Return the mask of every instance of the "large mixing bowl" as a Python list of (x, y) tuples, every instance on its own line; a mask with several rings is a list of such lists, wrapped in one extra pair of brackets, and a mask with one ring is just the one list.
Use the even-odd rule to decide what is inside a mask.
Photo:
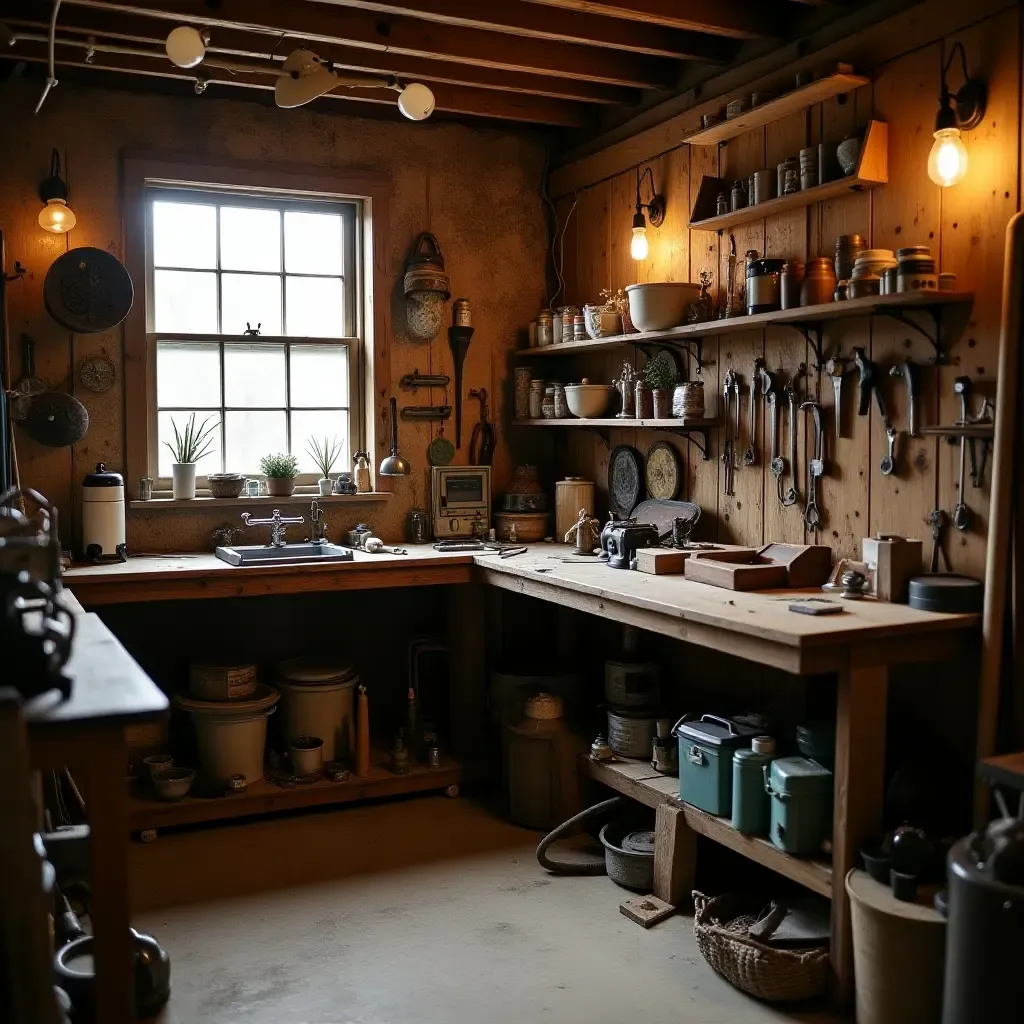
[(572, 384), (564, 387), (568, 407), (573, 416), (581, 418), (601, 418), (606, 414), (616, 389), (611, 385), (593, 384)]
[(626, 291), (629, 303), (630, 318), (634, 326), (641, 332), (666, 330), (683, 324), (689, 307), (700, 295), (700, 285), (683, 282), (664, 282), (658, 283), (638, 284), (627, 286)]

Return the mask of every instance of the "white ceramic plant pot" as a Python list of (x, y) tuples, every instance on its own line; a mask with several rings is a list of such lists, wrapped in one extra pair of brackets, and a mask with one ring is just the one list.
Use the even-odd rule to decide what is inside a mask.
[(172, 494), (174, 499), (194, 499), (196, 495), (195, 479), (196, 475), (196, 463), (172, 463)]
[(319, 495), (324, 497), (332, 494), (333, 482), (330, 478), (325, 477), (318, 480)]

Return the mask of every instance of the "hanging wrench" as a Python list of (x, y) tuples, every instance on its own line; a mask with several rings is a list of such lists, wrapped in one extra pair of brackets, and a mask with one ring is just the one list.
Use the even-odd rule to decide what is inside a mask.
[(787, 489), (782, 499), (782, 505), (789, 507), (798, 501), (797, 477), (798, 451), (796, 401), (794, 382), (790, 381), (784, 388), (784, 394), (787, 405), (789, 420), (789, 435), (791, 486)]
[(890, 421), (886, 421), (885, 426), (888, 445), (888, 453), (882, 459), (880, 465), (881, 473), (887, 476), (893, 474), (895, 467), (895, 447), (898, 435), (898, 432), (895, 427)]
[(803, 516), (806, 527), (810, 530), (818, 530), (822, 522), (822, 517), (817, 501), (818, 480), (823, 475), (825, 466), (824, 457), (824, 435), (822, 421), (822, 405), (813, 401), (804, 401), (800, 407), (801, 411), (811, 410), (813, 419), (814, 435), (814, 454), (808, 463), (808, 494)]
[(931, 557), (930, 570), (933, 574), (938, 572), (940, 555), (946, 567), (946, 572), (950, 571), (949, 561), (942, 542), (947, 517), (945, 511), (941, 509), (935, 509), (929, 515), (928, 520), (931, 530), (933, 543)]
[(784, 461), (778, 453), (778, 428), (777, 385), (773, 376), (766, 368), (762, 367), (760, 373), (762, 393), (767, 402), (769, 422), (769, 439), (770, 459), (769, 468), (776, 481), (779, 503), (783, 504), (782, 477), (785, 468)]
[(739, 467), (739, 455), (738, 448), (741, 438), (740, 382), (739, 378), (734, 369), (730, 369), (731, 381), (730, 388), (732, 396), (734, 420), (732, 439), (733, 468)]
[(757, 422), (756, 410), (757, 406), (756, 398), (758, 384), (764, 364), (764, 360), (760, 358), (755, 358), (753, 371), (750, 380), (749, 409), (749, 431), (748, 444), (744, 456), (744, 461), (747, 466), (755, 465), (757, 461), (756, 432)]
[(903, 362), (890, 368), (890, 375), (895, 378), (902, 377), (906, 385), (908, 400), (908, 424), (910, 437), (917, 437), (915, 409), (916, 409), (917, 378), (917, 366), (909, 360), (904, 360)]
[(724, 432), (723, 449), (721, 458), (723, 465), (723, 492), (730, 496), (734, 494), (733, 481), (735, 439), (732, 435), (733, 419), (730, 408), (731, 395), (734, 372), (731, 368), (723, 377), (722, 397), (723, 401), (722, 415)]
[[(953, 526), (960, 532), (966, 532), (970, 526), (972, 515), (964, 500), (965, 472), (965, 459), (967, 447), (967, 436), (961, 436), (960, 441), (959, 468), (957, 498), (957, 502), (952, 511), (951, 518)], [(971, 377), (961, 376), (954, 379), (954, 394), (959, 395), (961, 406), (961, 417), (958, 424), (964, 426), (968, 424), (967, 407), (967, 397), (971, 389), (972, 384)], [(972, 444), (972, 456), (974, 451)]]
[(880, 417), (885, 424), (889, 422), (881, 387), (881, 372), (877, 364), (867, 358), (864, 347), (856, 347), (854, 351), (854, 362), (857, 367), (859, 376), (859, 396), (858, 415), (864, 416), (868, 414), (871, 393), (874, 393)]
[(834, 401), (835, 433), (837, 438), (842, 436), (841, 396), (842, 390), (842, 380), (846, 370), (847, 360), (837, 356), (829, 359), (826, 364), (825, 369), (832, 382)]

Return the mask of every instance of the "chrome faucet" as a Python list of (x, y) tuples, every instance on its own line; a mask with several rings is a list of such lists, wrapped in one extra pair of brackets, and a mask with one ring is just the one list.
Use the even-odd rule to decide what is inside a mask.
[(271, 518), (259, 519), (251, 519), (251, 514), (247, 512), (241, 514), (241, 518), (247, 527), (254, 526), (267, 525), (271, 526), (271, 543), (267, 546), (284, 547), (286, 543), (285, 539), (286, 525), (291, 524), (300, 524), (304, 522), (304, 517), (282, 517), (279, 509), (274, 509)]
[(323, 544), (327, 542), (326, 527), (324, 521), (324, 515), (318, 504), (317, 498), (315, 497), (311, 500), (310, 512), (310, 519), (311, 523), (310, 536), (310, 543), (315, 544)]

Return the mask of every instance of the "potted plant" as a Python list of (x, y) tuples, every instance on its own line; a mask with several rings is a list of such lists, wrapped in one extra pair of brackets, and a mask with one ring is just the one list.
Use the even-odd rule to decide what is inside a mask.
[(653, 393), (653, 418), (658, 419), (664, 419), (671, 418), (673, 390), (677, 382), (677, 375), (667, 359), (656, 359), (649, 362), (644, 369), (644, 380)]
[(294, 490), (298, 461), (297, 457), (291, 454), (279, 453), (272, 453), (262, 457), (260, 461), (260, 468), (267, 480), (268, 495), (283, 497), (291, 496)]
[(342, 445), (334, 438), (325, 438), (321, 439), (311, 436), (308, 441), (307, 452), (310, 456), (321, 473), (321, 477), (318, 481), (319, 492), (320, 496), (329, 496), (332, 492), (333, 483), (330, 477), (331, 470), (342, 452)]
[(171, 424), (175, 440), (163, 442), (173, 455), (172, 472), (172, 494), (174, 499), (194, 499), (196, 494), (195, 487), (196, 463), (211, 452), (214, 442), (214, 436), (220, 421), (207, 426), (214, 417), (209, 417), (197, 426), (195, 413), (192, 412), (182, 432), (172, 417)]

